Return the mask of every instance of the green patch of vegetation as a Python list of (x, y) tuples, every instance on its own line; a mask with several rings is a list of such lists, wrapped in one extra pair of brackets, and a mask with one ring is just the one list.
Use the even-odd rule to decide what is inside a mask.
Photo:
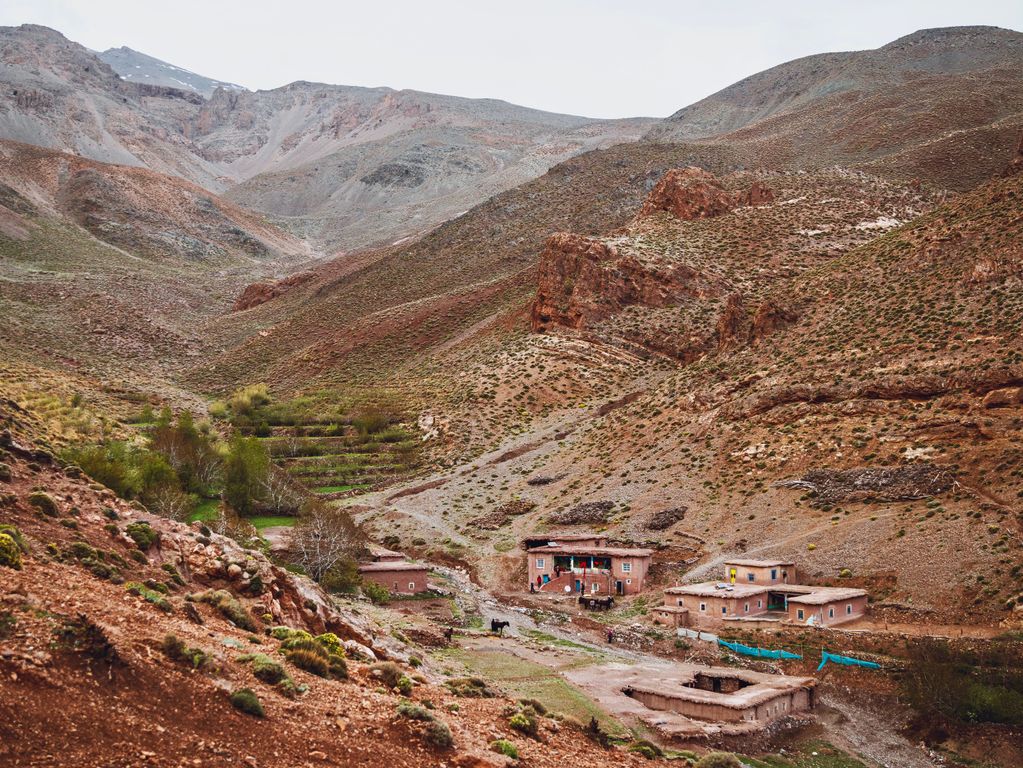
[(200, 648), (190, 648), (179, 638), (172, 634), (167, 634), (161, 645), (162, 650), (171, 660), (188, 663), (194, 669), (201, 669), (211, 664), (211, 656)]
[(326, 485), (317, 487), (314, 489), (316, 493), (327, 494), (346, 492), (352, 490), (361, 490), (370, 487), (370, 483), (358, 483), (356, 484)]
[(628, 745), (628, 751), (637, 753), (650, 760), (657, 759), (665, 756), (661, 748), (649, 741), (645, 740), (637, 740)]
[(20, 548), (14, 538), (7, 533), (0, 533), (0, 566), (8, 567), (17, 570), (22, 570), (22, 553)]
[(456, 696), (467, 698), (492, 698), (496, 696), (496, 692), (490, 689), (486, 681), (477, 677), (463, 677), (447, 680), (444, 685)]
[(384, 605), (390, 602), (391, 598), (390, 592), (386, 587), (368, 580), (363, 582), (362, 587), (362, 591), (370, 601), (376, 605)]
[[(723, 762), (719, 765), (730, 767), (744, 764), (756, 768), (866, 768), (865, 763), (825, 741), (816, 739), (803, 742), (787, 750), (785, 754), (775, 754), (763, 755), (757, 758), (743, 756), (741, 761), (726, 753), (719, 753), (737, 760), (733, 763)], [(702, 760), (707, 759), (709, 755), (697, 762), (697, 766), (704, 768)], [(718, 763), (713, 763), (710, 768), (717, 768)]]
[(41, 491), (35, 491), (30, 494), (27, 502), (41, 513), (48, 516), (55, 517), (59, 516), (59, 508), (55, 500), (48, 493)]
[(285, 641), (282, 645), (287, 660), (295, 666), (319, 677), (337, 679), (346, 679), (348, 675), (347, 664), (343, 655), (332, 651), (323, 643), (313, 638), (305, 638), (296, 636)]
[(229, 699), (231, 704), (240, 711), (259, 718), (265, 717), (265, 711), (258, 697), (251, 689), (245, 688), (231, 692)]
[(272, 527), (290, 527), (295, 525), (297, 518), (293, 516), (281, 516), (257, 515), (246, 518), (248, 522), (254, 526), (259, 531)]
[(432, 721), (434, 718), (433, 714), (423, 706), (407, 701), (401, 701), (396, 708), (396, 712), (401, 716), (412, 720), (423, 721)]
[(220, 502), (219, 498), (206, 498), (199, 501), (194, 510), (186, 516), (185, 521), (189, 523), (198, 521), (206, 523), (213, 522), (218, 519)]
[(249, 631), (256, 631), (257, 626), (251, 615), (247, 612), (239, 601), (228, 590), (211, 590), (190, 597), (192, 599), (206, 603), (212, 606), (237, 627)]
[(141, 551), (146, 551), (159, 541), (160, 534), (152, 528), (148, 522), (140, 521), (128, 525), (125, 530), (128, 535), (136, 544)]
[(519, 753), (517, 747), (511, 741), (504, 739), (498, 739), (490, 743), (490, 749), (497, 753), (515, 760), (519, 760)]
[(264, 654), (257, 653), (243, 655), (238, 658), (238, 662), (250, 664), (254, 677), (270, 685), (275, 685), (285, 680), (288, 676), (283, 666)]
[(132, 594), (141, 597), (148, 602), (154, 605), (162, 611), (166, 613), (173, 613), (173, 606), (161, 593), (137, 582), (130, 582), (125, 585), (125, 589)]

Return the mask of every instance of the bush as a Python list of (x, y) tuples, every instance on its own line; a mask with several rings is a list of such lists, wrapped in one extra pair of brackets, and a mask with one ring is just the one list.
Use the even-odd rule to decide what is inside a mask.
[(240, 711), (253, 716), (261, 718), (265, 717), (265, 713), (262, 705), (259, 699), (251, 689), (243, 688), (231, 693), (229, 699), (231, 704)]
[(445, 686), (456, 696), (468, 698), (492, 698), (496, 695), (494, 691), (490, 689), (485, 681), (479, 678), (471, 677), (467, 678), (457, 678), (446, 681)]
[(55, 500), (47, 493), (41, 491), (37, 491), (30, 494), (28, 498), (28, 503), (45, 515), (55, 517), (59, 515), (59, 508)]
[(211, 590), (193, 597), (197, 600), (211, 605), (236, 626), (240, 628), (251, 632), (257, 629), (255, 622), (251, 616), (245, 610), (241, 603), (227, 590)]
[(19, 530), (16, 526), (10, 524), (0, 523), (0, 533), (6, 534), (12, 538), (22, 553), (28, 553), (29, 549), (27, 543)]
[(383, 685), (388, 689), (392, 689), (398, 686), (399, 681), (403, 674), (398, 666), (393, 662), (382, 662), (371, 665), (370, 669), (370, 675), (380, 680)]
[(413, 689), (413, 682), (410, 678), (403, 674), (399, 679), (396, 685), (399, 692), (404, 696), (411, 696)]
[(734, 754), (721, 752), (712, 752), (703, 756), (696, 764), (696, 768), (742, 768), (742, 764)]
[(329, 653), (343, 657), (345, 653), (344, 647), (336, 634), (332, 633), (325, 633), (315, 637), (316, 642), (323, 646)]
[(286, 652), (287, 660), (301, 669), (321, 677), (337, 679), (346, 679), (348, 675), (346, 662), (343, 656), (331, 652), (318, 640), (311, 638), (294, 637), (281, 645)]
[(168, 634), (164, 639), (161, 645), (162, 650), (170, 659), (180, 662), (187, 662), (195, 669), (203, 668), (210, 663), (210, 655), (201, 649), (187, 647), (184, 641), (172, 634)]
[(148, 551), (153, 545), (159, 541), (160, 534), (151, 527), (148, 522), (142, 521), (127, 525), (125, 531), (128, 535), (136, 544), (139, 550), (144, 551)]
[(128, 592), (144, 599), (166, 613), (170, 613), (174, 610), (172, 604), (160, 593), (150, 589), (144, 585), (136, 582), (130, 582), (124, 586)]
[(362, 585), (362, 591), (371, 602), (377, 605), (384, 605), (390, 602), (391, 596), (387, 588), (372, 581), (365, 581)]
[(637, 740), (628, 747), (628, 751), (637, 753), (650, 760), (663, 757), (664, 753), (658, 746), (646, 740)]
[(512, 742), (505, 739), (498, 739), (490, 743), (490, 749), (495, 752), (515, 760), (519, 759), (519, 754), (517, 748)]
[(13, 537), (7, 533), (0, 533), (0, 566), (4, 566), (17, 570), (21, 570), (22, 566), (21, 550)]
[(288, 677), (287, 673), (281, 665), (266, 655), (257, 653), (244, 655), (238, 658), (238, 661), (244, 663), (251, 663), (253, 675), (258, 679), (268, 684), (273, 685), (280, 683)]
[(509, 726), (513, 729), (533, 738), (537, 738), (539, 731), (539, 723), (534, 713), (529, 710), (522, 710), (512, 715), (509, 721)]
[(430, 721), (425, 729), (424, 738), (428, 743), (438, 748), (446, 749), (453, 746), (453, 738), (449, 726), (444, 722), (437, 720)]
[(287, 653), (286, 657), (288, 661), (298, 668), (320, 677), (327, 678), (329, 674), (329, 667), (327, 658), (319, 654), (312, 650), (304, 649), (297, 649)]
[(419, 721), (433, 721), (434, 717), (425, 707), (408, 701), (403, 701), (398, 704), (396, 710), (399, 715), (406, 718)]
[(296, 638), (313, 639), (311, 634), (305, 630), (295, 629), (285, 626), (277, 626), (270, 629), (270, 635), (274, 638), (281, 641), (287, 641)]

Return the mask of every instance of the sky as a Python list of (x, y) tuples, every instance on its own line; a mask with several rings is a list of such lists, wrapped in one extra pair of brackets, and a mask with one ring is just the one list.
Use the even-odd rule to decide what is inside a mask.
[(779, 2), (654, 0), (519, 0), (498, 3), (485, 0), (374, 0), (319, 2), (312, 0), (172, 0), (1, 0), (0, 25), (43, 24), (96, 51), (124, 45), (205, 76), (264, 90), (299, 80), (366, 86), (386, 86), (471, 97), (499, 98), (525, 106), (592, 117), (665, 116), (744, 77), (792, 59), (816, 53), (875, 48), (920, 28), (985, 24), (1023, 30), (1023, 0), (831, 0), (783, 0)]

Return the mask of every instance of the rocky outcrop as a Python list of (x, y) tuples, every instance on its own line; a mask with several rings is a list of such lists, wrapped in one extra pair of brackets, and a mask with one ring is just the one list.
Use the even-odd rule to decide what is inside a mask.
[(815, 469), (808, 472), (801, 478), (786, 479), (775, 483), (776, 487), (806, 490), (813, 494), (818, 502), (829, 503), (872, 500), (893, 501), (920, 499), (948, 492), (954, 485), (954, 473), (950, 468), (923, 463), (892, 467), (867, 467), (848, 470)]
[(620, 254), (615, 246), (598, 239), (567, 233), (559, 233), (550, 237), (541, 256), (538, 271), (538, 291), (531, 310), (531, 326), (534, 331), (543, 332), (554, 326), (580, 329), (612, 315), (629, 305), (664, 307), (678, 303), (684, 297), (706, 297), (720, 295), (722, 288), (717, 282), (684, 265), (644, 262), (631, 255)]
[(247, 285), (234, 303), (231, 311), (243, 311), (265, 303), (285, 293), (294, 287), (308, 281), (313, 277), (314, 273), (306, 271), (295, 274), (275, 282), (258, 282)]
[(721, 351), (739, 346), (745, 343), (749, 336), (749, 321), (741, 294), (733, 293), (728, 296), (726, 302), (724, 310), (719, 318), (716, 329), (718, 350)]
[(722, 188), (714, 175), (700, 168), (691, 166), (686, 168), (669, 170), (651, 191), (639, 213), (640, 219), (665, 210), (681, 220), (691, 220), (716, 216), (729, 212), (736, 206), (736, 199)]
[(793, 311), (778, 304), (771, 300), (765, 300), (758, 308), (753, 319), (750, 340), (755, 346), (764, 339), (779, 330), (793, 323), (798, 319), (798, 315)]
[(664, 210), (681, 220), (692, 220), (717, 216), (727, 213), (737, 207), (769, 205), (775, 199), (773, 191), (759, 181), (754, 181), (748, 191), (735, 193), (727, 192), (714, 175), (700, 168), (690, 167), (669, 170), (651, 191), (637, 217), (643, 218)]
[(1015, 151), (1004, 173), (1006, 177), (1014, 175), (1023, 171), (1023, 130), (1019, 135)]

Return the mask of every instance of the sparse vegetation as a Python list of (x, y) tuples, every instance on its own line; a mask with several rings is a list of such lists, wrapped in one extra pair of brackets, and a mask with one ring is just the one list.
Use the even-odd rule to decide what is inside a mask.
[(246, 714), (256, 717), (261, 718), (265, 717), (265, 712), (261, 702), (255, 692), (247, 688), (243, 688), (230, 693), (229, 700), (234, 708)]

